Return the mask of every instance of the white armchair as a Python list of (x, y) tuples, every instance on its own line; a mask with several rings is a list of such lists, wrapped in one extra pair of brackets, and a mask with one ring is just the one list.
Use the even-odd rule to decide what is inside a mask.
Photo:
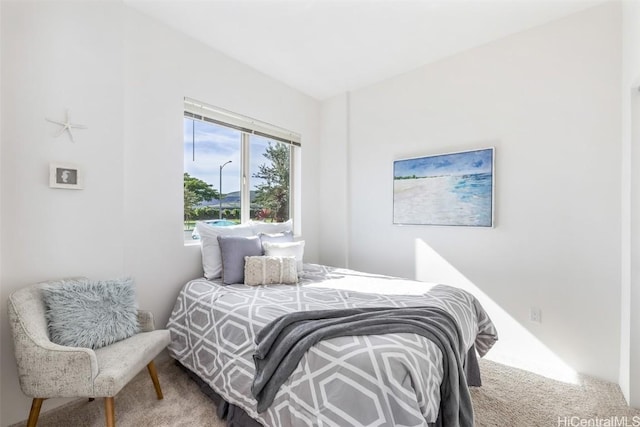
[(25, 394), (33, 399), (27, 427), (36, 427), (40, 409), (44, 399), (58, 397), (85, 397), (90, 398), (105, 397), (106, 427), (115, 427), (114, 396), (138, 373), (146, 366), (153, 382), (158, 400), (163, 398), (153, 359), (170, 343), (170, 335), (168, 330), (154, 330), (153, 317), (150, 312), (139, 311), (138, 318), (141, 328), (141, 332), (126, 339), (96, 350), (86, 348), (61, 346), (50, 341), (45, 313), (45, 307), (42, 296), (42, 288), (48, 283), (39, 283), (16, 291), (9, 296), (8, 307), (11, 330), (14, 338), (15, 352), (21, 389)]

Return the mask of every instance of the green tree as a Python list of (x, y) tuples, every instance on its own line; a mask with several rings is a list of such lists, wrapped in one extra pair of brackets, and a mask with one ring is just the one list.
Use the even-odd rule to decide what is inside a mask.
[(184, 217), (185, 221), (191, 219), (195, 213), (196, 206), (203, 202), (219, 198), (219, 194), (217, 190), (213, 189), (211, 184), (209, 184), (197, 178), (191, 176), (185, 172), (183, 181), (184, 189)]
[(184, 192), (184, 220), (187, 221), (191, 220), (196, 214), (196, 210), (195, 206), (197, 205), (197, 198), (196, 194), (192, 192), (185, 187)]
[(264, 183), (257, 185), (254, 203), (263, 209), (268, 209), (271, 213), (273, 220), (277, 222), (286, 221), (289, 217), (290, 156), (290, 150), (288, 144), (274, 143), (276, 144), (269, 143), (263, 156), (269, 161), (260, 165), (258, 171), (251, 176), (264, 180)]

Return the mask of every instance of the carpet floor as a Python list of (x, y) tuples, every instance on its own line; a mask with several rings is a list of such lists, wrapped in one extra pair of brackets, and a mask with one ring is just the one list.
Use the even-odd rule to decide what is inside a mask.
[[(618, 385), (582, 376), (578, 384), (568, 384), (543, 377), (532, 373), (485, 360), (480, 360), (484, 386), (470, 389), (474, 406), (476, 426), (551, 427), (566, 427), (588, 425), (640, 426), (640, 411), (627, 407)], [(115, 398), (116, 424), (120, 427), (136, 426), (173, 427), (223, 427), (210, 400), (201, 392), (196, 384), (169, 358), (160, 358), (156, 362), (165, 400), (158, 401), (146, 369), (133, 379)], [(38, 427), (66, 427), (70, 426), (101, 427), (105, 425), (103, 402), (100, 398), (92, 402), (82, 399), (41, 414)], [(23, 422), (11, 427), (21, 427), (27, 424)]]

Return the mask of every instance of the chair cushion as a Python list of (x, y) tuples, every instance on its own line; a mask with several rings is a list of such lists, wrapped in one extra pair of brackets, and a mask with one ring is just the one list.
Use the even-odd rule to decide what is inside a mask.
[(92, 397), (114, 396), (137, 374), (150, 362), (171, 342), (170, 330), (162, 329), (137, 334), (131, 337), (95, 351), (100, 370), (94, 381), (94, 393)]
[(139, 331), (137, 312), (137, 306), (133, 284), (131, 279), (103, 281), (92, 281), (88, 279), (76, 279), (50, 283), (42, 288), (42, 294), (45, 305), (50, 341), (65, 346), (97, 349), (132, 336)]

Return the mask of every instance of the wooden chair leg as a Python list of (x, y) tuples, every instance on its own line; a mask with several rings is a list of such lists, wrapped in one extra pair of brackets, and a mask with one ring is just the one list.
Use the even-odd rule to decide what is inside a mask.
[(157, 397), (158, 400), (162, 400), (163, 396), (162, 392), (158, 378), (157, 373), (155, 366), (154, 361), (152, 361), (147, 365), (148, 371), (149, 373), (153, 382)]
[(32, 404), (27, 424), (27, 427), (35, 427), (37, 424), (38, 419), (44, 398), (34, 398), (32, 402)]
[(105, 397), (105, 409), (106, 423), (106, 427), (115, 427), (115, 416), (114, 397)]

